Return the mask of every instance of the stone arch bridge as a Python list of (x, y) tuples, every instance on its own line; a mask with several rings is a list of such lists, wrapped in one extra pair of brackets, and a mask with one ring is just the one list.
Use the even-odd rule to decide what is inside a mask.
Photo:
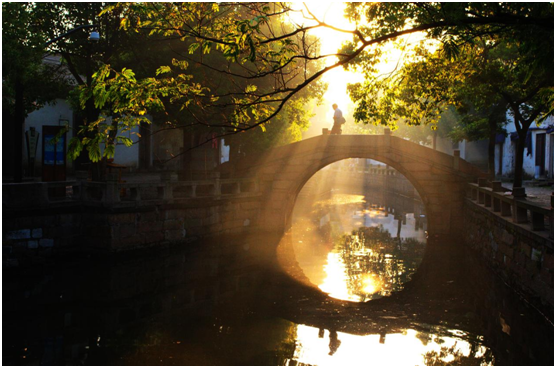
[(237, 163), (234, 169), (234, 174), (242, 177), (257, 176), (262, 194), (261, 215), (258, 222), (262, 230), (282, 232), (288, 230), (297, 195), (309, 179), (322, 168), (337, 161), (350, 158), (362, 158), (380, 161), (396, 169), (412, 183), (421, 197), (427, 212), (429, 234), (442, 235), (457, 235), (462, 228), (465, 184), (485, 175), (482, 171), (460, 158), (457, 150), (453, 156), (386, 134), (384, 135), (325, 135), (316, 137), (273, 149), (263, 156), (256, 158), (247, 158)]

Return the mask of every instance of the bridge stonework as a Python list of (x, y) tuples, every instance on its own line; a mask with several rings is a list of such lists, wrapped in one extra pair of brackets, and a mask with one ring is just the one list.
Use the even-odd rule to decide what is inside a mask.
[(256, 160), (246, 160), (235, 167), (237, 175), (257, 175), (263, 196), (261, 208), (260, 228), (267, 231), (287, 231), (291, 223), (291, 217), (297, 196), (304, 185), (314, 174), (324, 167), (337, 161), (350, 158), (358, 158), (373, 159), (384, 163), (399, 171), (413, 184), (421, 197), (427, 212), (429, 234), (442, 236), (459, 234), (463, 224), (463, 209), (466, 183), (473, 181), (486, 174), (457, 156), (452, 156), (387, 134), (385, 135), (343, 135), (339, 136), (323, 135), (274, 149)]

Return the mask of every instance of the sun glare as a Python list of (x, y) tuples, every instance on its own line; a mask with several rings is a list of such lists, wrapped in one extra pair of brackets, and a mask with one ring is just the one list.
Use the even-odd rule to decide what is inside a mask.
[[(330, 105), (336, 102), (341, 108), (345, 109), (351, 103), (346, 91), (347, 83), (354, 83), (363, 80), (363, 74), (346, 71), (342, 68), (338, 67), (324, 74), (321, 81), (328, 83), (328, 89), (324, 96), (325, 104)], [(320, 20), (335, 27), (348, 30), (352, 30), (356, 27), (348, 21), (344, 16), (345, 4), (336, 2), (320, 2), (307, 4), (308, 10)], [(344, 33), (324, 27), (320, 27), (310, 31), (311, 34), (319, 38), (321, 42), (320, 54), (324, 55), (334, 55), (345, 41), (349, 41), (353, 36), (348, 33)], [(294, 24), (314, 25), (315, 23), (308, 19), (309, 15), (307, 11), (302, 4), (296, 4), (301, 12), (292, 13), (291, 20)], [(324, 59), (327, 66), (331, 65), (337, 62), (335, 55)]]
[[(315, 2), (306, 4), (307, 8), (301, 3), (294, 4), (294, 9), (298, 11), (289, 14), (291, 22), (298, 25), (311, 26), (317, 24), (310, 19), (308, 10), (321, 21), (340, 29), (349, 30), (355, 29), (355, 24), (351, 23), (344, 17), (345, 9), (345, 2)], [(363, 73), (359, 72), (346, 71), (340, 66), (322, 75), (322, 81), (328, 83), (328, 88), (324, 96), (324, 105), (330, 105), (336, 102), (346, 115), (350, 117), (353, 106), (346, 90), (348, 84), (365, 81)], [(340, 49), (343, 43), (352, 39), (353, 35), (324, 27), (319, 27), (309, 32), (321, 40), (321, 47), (320, 54), (325, 55), (334, 55)], [(379, 75), (392, 73), (403, 61), (404, 53), (392, 46), (385, 45), (384, 60), (377, 67)], [(423, 38), (423, 34), (413, 34), (405, 37), (403, 42), (407, 45), (417, 42)], [(339, 60), (334, 56), (325, 59), (326, 66), (330, 66)]]
[(379, 278), (375, 275), (373, 274), (362, 275), (362, 291), (367, 294), (372, 294), (376, 292), (381, 290), (381, 282)]

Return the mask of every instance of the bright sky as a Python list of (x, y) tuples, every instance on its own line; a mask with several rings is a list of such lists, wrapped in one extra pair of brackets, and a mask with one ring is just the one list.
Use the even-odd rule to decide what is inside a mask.
[[(358, 81), (362, 81), (362, 76), (358, 74), (345, 71), (340, 67), (329, 72), (325, 73), (322, 80), (328, 83), (329, 87), (324, 97), (326, 101), (325, 104), (330, 105), (335, 102), (341, 107), (345, 108), (350, 101), (349, 97), (346, 92), (347, 83), (353, 83)], [(307, 4), (308, 8), (318, 19), (343, 29), (354, 29), (354, 25), (349, 23), (344, 17), (345, 3), (321, 1), (323, 2), (312, 2)], [(336, 31), (326, 28), (318, 28), (309, 32), (321, 39), (321, 54), (335, 54), (343, 42), (351, 39), (352, 35)], [(292, 21), (300, 24), (311, 25), (315, 23), (305, 19), (299, 13), (292, 16)], [(332, 57), (325, 60), (327, 65), (335, 63), (338, 58)], [(304, 9), (303, 3), (297, 3), (299, 9)]]
[[(345, 116), (351, 112), (352, 103), (346, 91), (347, 84), (363, 81), (363, 75), (359, 73), (355, 73), (346, 71), (341, 67), (337, 67), (323, 75), (322, 80), (330, 85), (324, 96), (324, 105), (329, 106), (333, 103), (337, 103)], [(319, 1), (306, 3), (309, 9), (318, 19), (338, 28), (349, 30), (353, 30), (356, 26), (344, 18), (345, 3), (339, 2)], [(335, 54), (341, 46), (343, 42), (351, 39), (352, 35), (348, 33), (343, 33), (327, 28), (321, 27), (309, 32), (321, 39), (321, 54)], [(401, 54), (398, 50), (390, 49), (388, 54), (385, 58), (383, 64), (378, 66), (379, 73), (388, 73), (394, 70)], [(309, 26), (315, 24), (309, 20), (304, 19), (300, 12), (290, 16), (292, 22)], [(336, 57), (331, 57), (326, 60), (326, 64), (330, 65), (338, 61)], [(303, 3), (296, 3), (298, 9), (304, 9)], [(413, 35), (411, 40), (417, 41), (419, 38)], [(327, 126), (331, 122), (327, 122), (323, 127)]]

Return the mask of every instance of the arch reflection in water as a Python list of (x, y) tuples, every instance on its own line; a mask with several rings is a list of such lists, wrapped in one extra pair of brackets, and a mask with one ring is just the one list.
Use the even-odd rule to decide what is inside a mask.
[(310, 281), (334, 298), (362, 302), (386, 296), (403, 288), (403, 284), (410, 280), (420, 263), (424, 253), (426, 237), (426, 219), (424, 206), (415, 190), (405, 178), (394, 170), (383, 165), (374, 166), (363, 160), (347, 160), (329, 166), (309, 180), (299, 195), (294, 212), (292, 231), (297, 261)]
[(410, 329), (397, 334), (360, 336), (332, 331), (325, 331), (309, 326), (297, 325), (297, 346), (289, 365), (349, 366), (374, 363), (383, 366), (450, 365), (494, 365), (494, 359), (491, 351), (481, 344), (482, 337), (472, 337), (460, 330), (445, 330), (432, 328), (431, 332), (426, 332)]

